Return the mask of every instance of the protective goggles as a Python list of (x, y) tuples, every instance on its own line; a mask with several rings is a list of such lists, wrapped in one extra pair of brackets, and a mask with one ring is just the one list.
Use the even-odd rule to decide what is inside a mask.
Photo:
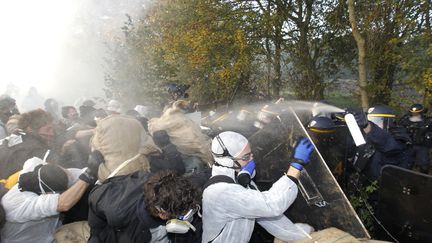
[(199, 205), (198, 207), (194, 209), (190, 209), (186, 214), (177, 216), (177, 219), (184, 221), (187, 221), (192, 222), (194, 214), (199, 211)]
[[(193, 209), (188, 210), (188, 212), (182, 215), (179, 215), (174, 218), (178, 220), (191, 222), (193, 221), (193, 217), (195, 214), (195, 213), (199, 212), (200, 208), (199, 204), (198, 206), (197, 204), (196, 208), (191, 208)], [(166, 211), (162, 208), (158, 206), (155, 206), (155, 207), (159, 213), (160, 212), (166, 213)]]
[(233, 159), (237, 160), (241, 160), (249, 162), (249, 161), (253, 159), (253, 154), (254, 153), (250, 152), (246, 154), (241, 157), (235, 158)]

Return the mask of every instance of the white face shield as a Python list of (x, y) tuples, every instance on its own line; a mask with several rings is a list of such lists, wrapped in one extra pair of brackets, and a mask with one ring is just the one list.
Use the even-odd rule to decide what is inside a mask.
[(387, 130), (392, 126), (395, 118), (393, 117), (395, 116), (376, 116), (368, 115), (368, 119), (371, 123), (372, 122), (382, 129)]
[(375, 124), (382, 129), (384, 129), (384, 117), (380, 117), (368, 116), (368, 120), (373, 123)]

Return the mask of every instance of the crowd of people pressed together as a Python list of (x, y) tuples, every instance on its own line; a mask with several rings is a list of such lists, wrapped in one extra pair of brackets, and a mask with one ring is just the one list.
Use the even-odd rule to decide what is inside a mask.
[[(59, 117), (49, 109), (36, 109), (20, 114), (13, 98), (3, 95), (0, 100), (2, 139), (0, 150), (0, 172), (2, 180), (2, 215), (1, 242), (104, 242), (213, 242), (248, 242), (256, 222), (278, 238), (285, 241), (303, 238), (313, 229), (306, 224), (294, 224), (283, 214), (297, 196), (297, 179), (301, 170), (308, 162), (314, 148), (307, 139), (301, 140), (295, 151), (292, 164), (287, 163), (287, 171), (269, 191), (260, 192), (250, 177), (255, 173), (255, 164), (249, 142), (242, 134), (228, 131), (220, 133), (212, 140), (201, 132), (200, 127), (188, 118), (174, 104), (159, 117), (149, 120), (139, 115), (139, 109), (122, 114), (115, 101), (110, 102), (107, 109), (95, 109), (93, 101), (86, 101), (77, 109), (73, 106), (63, 106)], [(248, 175), (249, 180), (239, 185), (239, 174)], [(51, 107), (54, 103), (54, 99), (44, 103)], [(209, 181), (209, 177), (222, 179)]]
[[(249, 242), (256, 222), (275, 237), (283, 241), (301, 240), (314, 230), (307, 222), (294, 223), (283, 214), (297, 198), (299, 174), (308, 163), (315, 148), (307, 138), (300, 138), (293, 149), (291, 161), (287, 161), (285, 174), (266, 191), (260, 191), (253, 180), (256, 166), (251, 145), (244, 135), (231, 131), (224, 131), (211, 138), (202, 133), (200, 126), (189, 119), (179, 107), (180, 101), (173, 102), (160, 116), (150, 119), (143, 114), (141, 105), (122, 114), (119, 102), (111, 100), (105, 109), (96, 108), (93, 101), (87, 100), (80, 106), (63, 106), (59, 115), (56, 100), (50, 99), (45, 102), (45, 108), (20, 113), (13, 98), (3, 94), (0, 98), (0, 137), (1, 221), (1, 242), (7, 242), (236, 242)], [(382, 107), (375, 107), (366, 115), (361, 112), (355, 113), (356, 121), (375, 150), (368, 162), (359, 169), (370, 179), (378, 179), (382, 165), (391, 164), (410, 169), (416, 162), (422, 172), (427, 173), (429, 169), (427, 128), (424, 132), (425, 139), (413, 143), (417, 161), (411, 161), (412, 155), (407, 153), (407, 141), (413, 141), (409, 135), (389, 132), (387, 118), (394, 118), (394, 114)], [(333, 130), (338, 121), (325, 115), (316, 115), (307, 126), (310, 133)], [(414, 122), (426, 122), (426, 117), (411, 118), (423, 113), (422, 107), (416, 105), (411, 108), (412, 116), (405, 117), (401, 123), (410, 128)], [(321, 146), (326, 140), (312, 135), (313, 140), (318, 139), (317, 146)]]

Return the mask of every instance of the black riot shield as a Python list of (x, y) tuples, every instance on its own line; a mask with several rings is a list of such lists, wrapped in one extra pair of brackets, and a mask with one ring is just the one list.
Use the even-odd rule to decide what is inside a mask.
[(382, 175), (380, 185), (379, 194), (378, 215), (386, 229), (396, 238), (401, 242), (432, 242), (432, 176), (390, 165), (382, 167)]
[[(311, 162), (301, 174), (299, 189), (300, 193), (296, 200), (291, 206), (285, 214), (294, 222), (301, 222), (310, 224), (317, 230), (324, 229), (330, 227), (335, 227), (347, 232), (358, 238), (370, 238), (369, 234), (330, 171), (318, 150), (312, 157)], [(257, 166), (257, 174), (254, 180), (262, 190), (267, 190), (276, 181), (280, 178), (287, 169), (289, 164), (294, 143), (299, 136), (309, 137), (297, 114), (290, 107), (282, 105), (278, 107), (279, 114), (272, 119), (270, 123), (266, 124), (258, 130), (248, 137), (254, 156)], [(241, 133), (241, 130), (235, 130), (233, 125), (227, 129), (219, 123), (218, 126), (222, 130), (229, 130), (236, 131)], [(247, 122), (242, 121), (243, 124), (254, 124), (251, 121)]]

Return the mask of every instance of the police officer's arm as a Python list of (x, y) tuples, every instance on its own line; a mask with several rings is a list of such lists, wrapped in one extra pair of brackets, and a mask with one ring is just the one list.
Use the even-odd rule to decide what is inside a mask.
[(367, 134), (369, 134), (372, 128), (371, 129), (371, 125), (368, 121), (368, 125), (362, 130)]
[(377, 150), (381, 152), (390, 154), (395, 153), (399, 153), (402, 149), (403, 151), (403, 146), (397, 141), (395, 139), (390, 133), (378, 127), (378, 126), (371, 122), (369, 122), (367, 126), (364, 130), (366, 134), (365, 138), (368, 142), (372, 143)]
[(57, 211), (60, 212), (65, 212), (67, 211), (71, 208), (78, 202), (85, 192), (89, 185), (88, 183), (82, 180), (78, 180), (77, 182), (64, 192), (60, 194), (57, 207)]

